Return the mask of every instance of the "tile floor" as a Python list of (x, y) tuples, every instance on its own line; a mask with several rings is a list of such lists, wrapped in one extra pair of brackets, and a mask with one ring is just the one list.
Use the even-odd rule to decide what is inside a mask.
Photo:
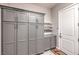
[(48, 50), (50, 51), (47, 51), (40, 55), (55, 55), (52, 51)]

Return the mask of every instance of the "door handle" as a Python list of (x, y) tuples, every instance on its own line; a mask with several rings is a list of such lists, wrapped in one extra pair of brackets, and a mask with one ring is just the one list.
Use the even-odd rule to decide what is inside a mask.
[(62, 37), (60, 32), (60, 39)]
[(78, 41), (79, 43), (79, 39), (78, 37)]

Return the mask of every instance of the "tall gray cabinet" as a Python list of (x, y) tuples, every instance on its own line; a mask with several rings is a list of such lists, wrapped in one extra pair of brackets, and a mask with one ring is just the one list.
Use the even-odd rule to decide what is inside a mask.
[(37, 53), (41, 53), (44, 52), (44, 44), (43, 46), (44, 42), (44, 20), (42, 19), (44, 19), (43, 15), (39, 14), (37, 14)]
[(29, 14), (29, 54), (34, 54), (43, 53), (44, 51), (43, 45), (44, 35), (44, 26), (43, 28), (44, 24), (43, 26), (44, 20), (43, 21), (44, 17), (42, 14), (38, 14), (31, 12)]
[(31, 12), (29, 12), (29, 55), (36, 54), (37, 54), (36, 51), (37, 50), (36, 43), (37, 37), (36, 39), (37, 35), (36, 32), (37, 34), (36, 30), (37, 32), (36, 25), (37, 27), (36, 22), (36, 14)]
[(3, 38), (2, 36), (3, 40), (2, 39), (3, 43), (3, 51), (2, 49), (4, 55), (5, 54), (10, 55), (14, 55), (19, 54), (17, 55), (24, 54), (28, 54), (28, 25), (27, 12), (23, 11), (18, 11), (11, 9), (4, 9), (6, 8), (2, 9), (2, 13), (3, 11), (2, 16), (3, 31), (3, 36), (2, 34)]
[(20, 54), (24, 55), (23, 54), (25, 55), (28, 54), (28, 16), (27, 12), (23, 11), (17, 11), (18, 22), (17, 25), (18, 29), (17, 30), (17, 40), (16, 38), (17, 44), (16, 42), (17, 46), (16, 44), (17, 48), (16, 46), (17, 50), (18, 51), (16, 51), (18, 55)]
[(2, 8), (2, 30), (3, 28), (2, 33), (2, 43), (3, 41), (2, 46), (2, 54), (5, 55), (32, 55), (44, 52), (43, 44), (44, 40), (44, 26), (43, 28), (44, 24), (43, 25), (44, 21), (44, 14), (37, 13), (28, 11), (19, 10), (11, 8)]

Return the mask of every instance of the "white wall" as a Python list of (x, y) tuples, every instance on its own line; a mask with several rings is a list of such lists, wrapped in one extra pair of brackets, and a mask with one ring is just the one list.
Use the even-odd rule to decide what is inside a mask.
[(26, 10), (35, 11), (36, 12), (45, 13), (45, 18), (44, 22), (46, 23), (47, 22), (51, 23), (51, 17), (50, 12), (51, 14), (50, 9), (38, 6), (32, 3), (33, 4), (29, 3), (0, 3), (0, 5), (4, 5), (13, 7), (20, 8)]
[[(57, 35), (58, 33), (58, 11), (63, 8), (71, 4), (70, 2), (70, 4), (66, 3), (62, 3), (60, 4), (61, 3), (58, 4), (52, 8), (52, 20), (53, 24), (52, 22), (53, 26), (53, 34)], [(59, 40), (57, 38), (57, 47), (59, 47)]]

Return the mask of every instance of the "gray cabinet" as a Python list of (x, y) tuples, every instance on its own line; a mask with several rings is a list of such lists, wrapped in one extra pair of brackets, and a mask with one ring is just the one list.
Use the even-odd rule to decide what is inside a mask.
[(28, 55), (28, 23), (18, 23), (17, 38), (17, 54), (20, 55), (20, 54), (23, 55)]
[(37, 54), (36, 49), (37, 51), (36, 46), (36, 40), (29, 40), (29, 55), (32, 55)]
[(44, 50), (46, 50), (50, 49), (50, 37), (44, 37)]
[(47, 50), (52, 48), (56, 48), (56, 36), (55, 36), (48, 34), (50, 36), (44, 37), (44, 50)]
[(56, 46), (56, 36), (52, 36), (51, 38), (50, 36), (50, 48), (55, 48)]
[(37, 39), (41, 39), (42, 38), (43, 40), (44, 36), (44, 24), (39, 24), (38, 22), (37, 27)]
[(18, 22), (28, 22), (28, 12), (24, 11), (17, 11)]
[(2, 25), (3, 23), (2, 27), (3, 31), (2, 29), (2, 39), (3, 43), (1, 44), (3, 44), (2, 49), (2, 53), (5, 55), (29, 55), (27, 54), (32, 55), (44, 52), (44, 44), (43, 46), (44, 42), (44, 27), (43, 22), (44, 24), (44, 18), (43, 20), (44, 15), (38, 13), (37, 15), (37, 13), (24, 11), (22, 10), (23, 11), (11, 8), (3, 8), (2, 11)]
[(29, 55), (36, 54), (36, 24), (34, 23), (29, 23)]
[(37, 24), (37, 53), (43, 53), (44, 51), (44, 44), (43, 46), (44, 38), (44, 28), (43, 24)]
[(29, 12), (28, 16), (29, 14), (29, 22), (36, 23), (36, 13), (30, 12)]
[(38, 23), (44, 23), (44, 15), (42, 14), (36, 14), (37, 19)]
[(17, 15), (16, 11), (15, 11), (12, 9), (3, 9), (2, 12), (3, 10), (2, 14), (3, 12), (2, 17), (3, 15), (3, 21), (17, 21)]
[(45, 52), (44, 51), (44, 44), (43, 46), (44, 39), (37, 39), (37, 47), (36, 45), (37, 50), (37, 54)]
[(9, 55), (15, 55), (16, 53), (16, 29), (15, 31), (16, 26), (15, 23), (5, 22), (3, 22), (3, 36), (2, 34), (3, 38), (3, 41), (2, 39), (3, 43), (3, 54), (6, 55), (6, 54)]

